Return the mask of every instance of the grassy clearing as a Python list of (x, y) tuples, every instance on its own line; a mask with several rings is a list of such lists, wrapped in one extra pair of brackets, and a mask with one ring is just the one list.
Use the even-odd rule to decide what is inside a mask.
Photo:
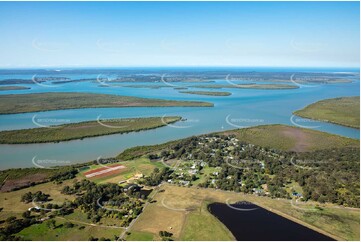
[(220, 133), (223, 134), (235, 134), (239, 140), (265, 147), (273, 148), (281, 150), (290, 150), (300, 152), (310, 151), (333, 148), (350, 147), (359, 147), (360, 144), (358, 140), (353, 139), (318, 131), (283, 125), (266, 125), (262, 126), (258, 126), (249, 128), (227, 131)]
[[(135, 160), (125, 161), (114, 163), (115, 164), (123, 165), (127, 168), (120, 170), (119, 169), (119, 173), (104, 177), (99, 178), (93, 177), (95, 178), (89, 179), (97, 183), (119, 183), (119, 181), (123, 181), (131, 179), (135, 177), (135, 175), (143, 174), (144, 175), (150, 175), (154, 169), (156, 167), (160, 168), (165, 166), (160, 162), (155, 161), (151, 161), (147, 158), (142, 157), (144, 158), (133, 159)], [(92, 168), (90, 169), (95, 169), (103, 167), (99, 165), (95, 165), (90, 167)], [(81, 176), (79, 177), (86, 178), (83, 174), (84, 172), (79, 175)], [(88, 170), (84, 171), (88, 172), (92, 170)]]
[(15, 90), (24, 90), (31, 89), (30, 87), (18, 86), (0, 86), (0, 91), (4, 91)]
[(203, 240), (210, 241), (214, 240), (223, 241), (235, 240), (235, 239), (228, 229), (216, 219), (213, 215), (208, 212), (207, 207), (208, 202), (204, 202), (200, 208), (196, 211), (189, 213), (187, 216), (182, 235), (181, 240), (187, 240), (185, 241), (193, 240), (197, 240), (199, 241)]
[(22, 213), (28, 210), (28, 208), (35, 206), (31, 203), (25, 204), (27, 203), (20, 202), (22, 195), (28, 192), (34, 193), (38, 191), (42, 191), (47, 194), (49, 194), (51, 199), (50, 203), (60, 204), (67, 200), (71, 201), (76, 197), (68, 195), (61, 194), (61, 189), (66, 185), (72, 184), (73, 180), (68, 180), (60, 184), (55, 184), (51, 182), (45, 183), (15, 191), (9, 192), (4, 192), (0, 193), (0, 207), (4, 208), (0, 213), (0, 219), (6, 219), (7, 217), (14, 216), (20, 218)]
[(28, 187), (28, 186), (46, 182), (51, 180), (54, 177), (61, 173), (65, 173), (71, 171), (80, 165), (75, 165), (73, 166), (62, 166), (55, 169), (28, 168), (23, 168), (11, 169), (0, 171), (0, 191), (3, 192), (10, 191), (24, 187)]
[(180, 93), (191, 94), (199, 95), (216, 96), (229, 96), (233, 93), (227, 92), (218, 92), (202, 91), (180, 91)]
[(5, 131), (0, 131), (0, 143), (5, 144), (13, 144), (36, 143), (55, 142), (72, 140), (77, 139), (82, 139), (87, 137), (91, 137), (122, 133), (134, 132), (144, 130), (152, 129), (164, 126), (170, 123), (178, 122), (182, 117), (151, 117), (149, 118), (139, 118), (119, 119), (115, 119), (92, 121), (76, 123), (40, 128), (39, 128)]
[(26, 228), (17, 234), (25, 240), (42, 241), (70, 241), (68, 240), (77, 241), (87, 241), (90, 237), (99, 238), (103, 238), (107, 239), (114, 240), (115, 236), (118, 236), (122, 233), (123, 229), (117, 228), (109, 228), (96, 226), (75, 224), (74, 228), (67, 228), (62, 225), (67, 221), (55, 218), (57, 228), (53, 229), (49, 229), (46, 223), (36, 224)]
[(355, 128), (360, 129), (360, 96), (355, 97), (345, 97), (337, 98), (322, 100), (307, 106), (303, 109), (293, 113), (297, 115), (306, 118), (324, 121), (337, 124)]
[(144, 232), (131, 232), (126, 238), (127, 241), (153, 241), (154, 239), (154, 235), (150, 233)]
[(225, 240), (227, 233), (220, 229), (223, 225), (217, 220), (212, 220), (206, 216), (211, 214), (202, 207), (208, 202), (220, 202), (224, 203), (228, 200), (232, 203), (238, 201), (249, 201), (280, 215), (337, 239), (348, 240), (359, 240), (360, 236), (359, 225), (361, 224), (359, 219), (360, 213), (359, 209), (348, 209), (339, 207), (335, 207), (331, 204), (320, 204), (315, 202), (302, 204), (297, 204), (297, 207), (293, 206), (290, 200), (282, 199), (275, 199), (247, 194), (237, 193), (211, 189), (187, 188), (168, 185), (163, 185), (164, 192), (160, 192), (153, 198), (156, 202), (149, 205), (134, 225), (131, 231), (152, 233), (155, 237), (160, 230), (166, 230), (174, 234), (174, 239), (201, 240), (208, 240), (208, 231), (216, 231), (211, 240)]
[(142, 98), (126, 96), (122, 96), (102, 94), (80, 93), (71, 92), (69, 93), (55, 93), (18, 94), (10, 95), (0, 95), (0, 114), (9, 114), (44, 111), (67, 109), (90, 108), (124, 107), (171, 107), (175, 106), (194, 107), (213, 107), (212, 103), (192, 101), (178, 101), (155, 99)]

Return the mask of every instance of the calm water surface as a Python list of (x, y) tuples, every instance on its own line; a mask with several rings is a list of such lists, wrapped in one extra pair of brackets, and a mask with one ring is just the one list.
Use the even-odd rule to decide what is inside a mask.
[(238, 202), (240, 203), (233, 204), (213, 203), (208, 206), (209, 211), (223, 223), (232, 233), (238, 241), (331, 241), (333, 239), (292, 221), (253, 204), (246, 202)]
[[(233, 95), (225, 97), (217, 97), (183, 94), (171, 87), (158, 89), (115, 87), (100, 87), (98, 82), (84, 82), (55, 85), (45, 83), (50, 86), (28, 85), (31, 90), (7, 91), (2, 91), (0, 95), (9, 94), (53, 92), (84, 92), (110, 94), (174, 100), (203, 101), (214, 103), (214, 107), (200, 107), (120, 108), (100, 108), (65, 110), (9, 115), (0, 115), (0, 130), (7, 130), (39, 127), (33, 123), (33, 119), (43, 121), (42, 125), (55, 125), (65, 123), (86, 121), (100, 118), (119, 118), (176, 115), (188, 119), (184, 122), (179, 122), (171, 126), (163, 127), (158, 129), (120, 135), (120, 134), (56, 143), (20, 145), (0, 145), (0, 169), (15, 167), (34, 167), (33, 160), (48, 160), (70, 163), (78, 163), (93, 160), (99, 157), (106, 157), (115, 156), (125, 149), (133, 146), (155, 144), (199, 134), (259, 125), (279, 123), (289, 125), (297, 125), (344, 136), (359, 139), (359, 130), (326, 123), (292, 117), (292, 112), (321, 99), (345, 96), (359, 96), (360, 81), (344, 84), (332, 84), (288, 90), (259, 90), (230, 88), (226, 89), (203, 89), (189, 88), (188, 90), (230, 91)], [(0, 74), (0, 80), (11, 78), (32, 78), (31, 73), (21, 74), (4, 74)], [(58, 76), (68, 76), (75, 79), (80, 78), (96, 78), (95, 74), (74, 75), (59, 73)], [(198, 85), (194, 83), (172, 83), (179, 86)], [(226, 80), (216, 80), (216, 83), (224, 84)], [(160, 85), (164, 83), (156, 83), (150, 85)]]

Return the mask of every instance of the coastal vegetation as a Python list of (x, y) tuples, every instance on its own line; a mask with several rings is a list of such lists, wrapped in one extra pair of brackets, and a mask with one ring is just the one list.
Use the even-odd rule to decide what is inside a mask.
[(5, 144), (13, 144), (38, 143), (68, 141), (70, 140), (114, 134), (118, 134), (158, 128), (181, 120), (181, 117), (151, 117), (147, 118), (139, 118), (117, 119), (109, 119), (76, 123), (45, 127), (28, 129), (5, 131), (0, 131), (0, 143)]
[(198, 88), (208, 88), (215, 89), (230, 88), (249, 89), (258, 89), (271, 90), (275, 90), (280, 89), (278, 90), (287, 89), (295, 89), (299, 88), (299, 86), (287, 84), (236, 84), (236, 83), (232, 85), (231, 84), (227, 85), (218, 84), (204, 85), (194, 85), (189, 87)]
[(0, 91), (4, 91), (17, 90), (26, 90), (31, 89), (30, 87), (20, 86), (0, 86)]
[(229, 96), (232, 94), (229, 92), (218, 92), (202, 91), (180, 91), (180, 93), (191, 94), (199, 95), (216, 96)]
[(345, 97), (329, 99), (319, 101), (315, 103), (311, 104), (300, 110), (294, 112), (295, 115), (306, 118), (328, 122), (350, 127), (360, 129), (360, 99), (359, 95), (354, 97)]
[[(1, 171), (0, 176), (3, 186), (9, 186), (12, 182), (43, 174), (47, 176), (40, 182), (30, 183), (26, 186), (1, 191), (0, 228), (0, 236), (2, 240), (27, 239), (71, 240), (75, 239), (90, 240), (159, 240), (163, 239), (182, 240), (234, 240), (234, 236), (222, 223), (207, 210), (207, 206), (212, 202), (231, 203), (239, 201), (248, 201), (305, 226), (339, 240), (359, 240), (359, 168), (360, 162), (358, 141), (316, 131), (280, 125), (269, 125), (202, 135), (151, 146), (146, 146), (128, 149), (115, 158), (99, 159), (88, 163), (48, 169), (27, 168)], [(310, 142), (310, 146), (302, 146), (302, 152), (294, 150), (299, 144), (295, 141), (304, 135)], [(104, 170), (111, 171), (97, 176), (86, 176)], [(148, 196), (142, 192), (145, 188), (152, 192)], [(286, 139), (285, 143), (277, 146), (277, 141)], [(33, 200), (45, 200), (41, 203), (33, 204)], [(324, 144), (319, 139), (331, 140)], [(87, 234), (74, 232), (80, 230)], [(113, 172), (116, 167), (122, 168)]]
[(112, 95), (103, 94), (81, 93), (70, 92), (68, 93), (52, 92), (54, 93), (42, 93), (24, 94), (2, 95), (0, 97), (0, 114), (10, 114), (32, 112), (48, 111), (52, 110), (85, 108), (130, 107), (176, 107), (174, 106), (183, 107), (212, 107), (213, 103), (193, 101), (179, 101), (156, 99), (140, 98), (136, 97)]

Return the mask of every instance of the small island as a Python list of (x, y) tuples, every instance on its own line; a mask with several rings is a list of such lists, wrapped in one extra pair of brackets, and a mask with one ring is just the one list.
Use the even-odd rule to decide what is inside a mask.
[(180, 91), (180, 93), (190, 94), (199, 95), (216, 96), (229, 96), (233, 93), (227, 92), (219, 92), (203, 91)]
[(322, 100), (315, 103), (311, 104), (300, 110), (294, 112), (294, 114), (301, 117), (306, 118), (327, 122), (333, 123), (345, 126), (360, 129), (360, 99), (359, 95), (354, 97), (345, 97), (329, 99)]
[(30, 87), (20, 86), (0, 86), (0, 91), (4, 91), (19, 90), (26, 90), (31, 89)]
[(2, 95), (0, 97), (0, 114), (11, 114), (31, 112), (49, 111), (54, 110), (69, 109), (92, 108), (109, 108), (132, 107), (213, 107), (213, 104), (208, 102), (192, 101), (182, 101), (168, 100), (144, 98), (103, 94), (83, 93), (70, 92), (68, 93), (54, 92), (52, 93), (42, 93), (24, 94)]
[(216, 89), (229, 88), (248, 89), (255, 89), (274, 90), (291, 89), (295, 89), (299, 88), (299, 87), (295, 85), (283, 84), (241, 84), (227, 85), (216, 84), (212, 85), (195, 85), (190, 87), (197, 88), (211, 88)]
[(109, 119), (76, 123), (65, 124), (61, 125), (37, 128), (5, 131), (0, 131), (0, 144), (18, 144), (39, 143), (56, 142), (73, 140), (106, 135), (126, 133), (157, 128), (181, 120), (181, 117), (173, 116), (168, 117), (159, 117), (139, 118)]

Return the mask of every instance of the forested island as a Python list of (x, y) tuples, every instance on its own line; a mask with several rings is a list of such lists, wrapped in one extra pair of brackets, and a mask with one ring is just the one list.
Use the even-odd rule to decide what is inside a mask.
[(323, 121), (337, 124), (359, 129), (360, 127), (360, 96), (354, 97), (344, 97), (328, 99), (319, 101), (315, 103), (311, 104), (304, 108), (293, 113), (301, 117)]
[(0, 144), (22, 144), (37, 143), (56, 142), (73, 140), (106, 135), (126, 133), (158, 128), (181, 120), (181, 117), (150, 117), (148, 118), (135, 118), (113, 119), (99, 119), (96, 121), (91, 121), (76, 123), (72, 123), (60, 125), (50, 125), (47, 127), (6, 131), (0, 131)]
[(179, 101), (156, 99), (142, 98), (136, 97), (101, 94), (83, 93), (69, 92), (65, 93), (57, 92), (53, 92), (49, 93), (20, 94), (6, 95), (0, 95), (0, 114), (9, 114), (44, 111), (67, 109), (90, 108), (122, 107), (213, 107), (212, 103), (196, 101)]

